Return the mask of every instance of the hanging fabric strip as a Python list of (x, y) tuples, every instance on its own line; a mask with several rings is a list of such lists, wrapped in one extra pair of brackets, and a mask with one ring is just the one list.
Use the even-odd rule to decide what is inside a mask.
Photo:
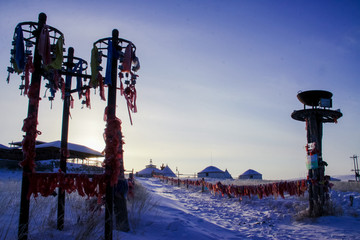
[(50, 50), (51, 52), (50, 40), (48, 28), (46, 25), (44, 25), (41, 32), (39, 37), (38, 48), (38, 52), (39, 54), (42, 58), (44, 64), (47, 65), (51, 63), (51, 55)]
[(61, 90), (62, 94), (61, 97), (63, 101), (65, 98), (65, 82), (63, 78), (61, 76), (60, 82), (61, 80)]
[(136, 101), (137, 96), (136, 91), (135, 85), (130, 85), (130, 86), (125, 88), (124, 92), (124, 96), (126, 100), (127, 104), (129, 117), (131, 125), (132, 125), (132, 123), (131, 112), (135, 113), (137, 112)]
[(24, 91), (24, 95), (27, 95), (29, 87), (30, 77), (30, 73), (33, 73), (34, 72), (34, 68), (32, 60), (32, 56), (29, 55), (27, 58), (27, 62), (25, 66), (25, 82)]
[(61, 80), (61, 76), (57, 70), (54, 70), (53, 79), (54, 87), (53, 87), (56, 92), (59, 88), (59, 84)]
[(24, 71), (25, 65), (25, 60), (26, 62), (25, 55), (25, 49), (24, 45), (23, 32), (21, 26), (19, 25), (16, 29), (16, 39), (15, 44), (16, 42), (15, 49), (15, 61), (17, 66), (17, 70), (21, 72)]
[(130, 73), (131, 71), (132, 55), (132, 49), (131, 45), (133, 44), (129, 43), (125, 50), (123, 63), (123, 67), (122, 72), (126, 72)]
[(50, 66), (55, 69), (60, 70), (62, 66), (63, 58), (63, 49), (64, 41), (63, 36), (60, 36), (56, 44), (55, 49), (55, 58), (53, 62), (48, 66)]
[(72, 110), (74, 107), (74, 100), (72, 96), (70, 94), (70, 106)]
[(90, 88), (86, 88), (85, 94), (85, 98), (86, 100), (85, 99), (86, 105), (86, 107), (90, 109), (91, 109), (90, 98)]
[[(78, 63), (75, 66), (72, 71), (72, 72), (80, 74), (82, 74), (83, 68), (83, 60), (80, 59)], [(77, 76), (77, 85), (76, 89), (77, 89), (79, 95), (79, 99), (83, 98), (82, 97), (82, 80), (81, 76)]]
[(124, 88), (122, 80), (123, 75), (120, 71), (119, 73), (120, 85), (120, 90), (121, 96), (124, 95)]
[(105, 95), (104, 86), (103, 78), (100, 72), (98, 74), (98, 79), (100, 91), (100, 94), (101, 100), (106, 101)]
[(98, 81), (99, 67), (99, 54), (98, 49), (95, 44), (91, 52), (91, 65), (90, 63), (91, 69), (91, 80), (90, 82), (93, 87), (97, 87), (99, 83)]
[(112, 85), (111, 73), (112, 65), (113, 49), (112, 45), (112, 41), (110, 40), (108, 41), (107, 56), (107, 63), (106, 68), (105, 81), (104, 83), (108, 85)]
[(125, 98), (127, 102), (128, 107), (131, 111), (135, 113), (137, 112), (136, 101), (137, 95), (135, 85), (130, 85), (129, 87), (125, 88), (124, 93)]

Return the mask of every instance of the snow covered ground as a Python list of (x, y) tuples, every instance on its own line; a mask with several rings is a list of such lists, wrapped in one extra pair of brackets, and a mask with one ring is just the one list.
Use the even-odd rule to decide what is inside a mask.
[[(256, 197), (241, 200), (214, 195), (209, 192), (202, 193), (200, 188), (189, 187), (189, 189), (166, 184), (157, 179), (138, 178), (137, 183), (142, 185), (147, 190), (146, 201), (128, 204), (130, 223), (133, 229), (128, 234), (114, 230), (113, 239), (148, 239), (152, 240), (171, 239), (276, 239), (360, 239), (360, 192), (349, 192), (331, 191), (331, 197), (336, 215), (312, 219), (305, 218), (301, 213), (307, 206), (307, 197), (291, 197), (287, 195), (285, 199), (269, 197), (260, 200)], [(90, 201), (80, 197), (75, 192), (66, 197), (65, 229), (61, 232), (56, 230), (56, 197), (31, 199), (29, 239), (103, 239), (104, 211), (92, 214), (87, 211), (87, 206)], [(21, 174), (17, 172), (13, 173), (0, 170), (0, 199), (2, 203), (0, 209), (0, 239), (16, 239), (20, 196), (20, 186)], [(350, 195), (354, 196), (354, 205), (350, 206)]]

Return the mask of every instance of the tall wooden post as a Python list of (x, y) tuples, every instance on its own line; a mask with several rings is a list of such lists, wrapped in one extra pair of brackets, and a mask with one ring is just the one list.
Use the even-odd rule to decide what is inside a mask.
[[(117, 81), (117, 63), (118, 59), (117, 59), (115, 54), (111, 54), (112, 58), (111, 75), (111, 85), (108, 86), (108, 93), (107, 116), (107, 121), (109, 122), (115, 119), (116, 115), (116, 103)], [(108, 181), (106, 187), (106, 192), (105, 215), (105, 239), (108, 240), (112, 239), (113, 223), (113, 205), (114, 191), (111, 185), (110, 181)], [(118, 43), (118, 38), (119, 34), (118, 30), (114, 29), (112, 33), (112, 48), (113, 50), (117, 49)], [(110, 168), (111, 166), (106, 165), (104, 169), (112, 171)], [(116, 134), (118, 133), (113, 133)]]
[[(309, 169), (309, 179), (317, 179), (317, 182), (323, 182), (325, 174), (325, 167), (322, 163), (322, 126), (321, 117), (316, 114), (316, 112), (312, 112), (307, 119), (307, 144), (315, 143), (316, 148), (318, 157), (318, 168), (314, 169)], [(315, 184), (311, 183), (309, 190), (309, 210), (312, 215), (317, 216), (322, 215), (323, 209), (322, 209), (325, 203), (324, 190), (324, 186), (319, 184)]]
[[(68, 74), (65, 81), (65, 93), (63, 107), (62, 129), (61, 140), (60, 166), (61, 171), (66, 174), (66, 165), (68, 150), (68, 135), (70, 106), (71, 94), (70, 95), (72, 76)], [(65, 193), (61, 187), (59, 187), (58, 192), (58, 201), (57, 224), (57, 230), (63, 230), (64, 226), (64, 220), (65, 212), (64, 214), (65, 204)], [(72, 71), (73, 65), (74, 50), (71, 46), (68, 50), (68, 60), (66, 64), (67, 69), (65, 70), (69, 73)]]
[[(117, 227), (116, 225), (117, 230), (123, 231), (124, 232), (128, 232), (130, 229), (128, 219), (128, 214), (125, 193), (121, 192), (122, 193), (114, 195), (115, 206), (114, 211), (115, 209), (116, 223)], [(125, 178), (124, 167), (123, 158), (123, 154), (121, 154), (120, 165), (120, 170), (118, 184), (122, 184), (124, 186), (122, 187), (127, 186), (127, 181)], [(119, 141), (120, 143), (119, 148), (119, 152), (123, 153), (122, 134), (120, 131)]]
[[(31, 82), (29, 93), (29, 98), (28, 111), (27, 119), (32, 119), (36, 121), (30, 126), (27, 132), (23, 141), (23, 146), (26, 144), (31, 152), (35, 152), (35, 146), (37, 127), (38, 110), (39, 100), (40, 87), (41, 83), (41, 57), (38, 52), (38, 47), (39, 35), (41, 32), (43, 27), (46, 23), (46, 19), (47, 17), (45, 13), (40, 13), (38, 20), (38, 28), (34, 34), (36, 38), (36, 44), (34, 52), (34, 72), (32, 73)], [(18, 239), (27, 240), (28, 236), (29, 209), (30, 205), (30, 201), (27, 197), (29, 188), (29, 182), (27, 174), (31, 173), (32, 169), (26, 164), (23, 168), (23, 172), (21, 192), (20, 213), (19, 219), (18, 234)], [(23, 155), (25, 161), (27, 156)], [(36, 161), (33, 158), (32, 161)]]

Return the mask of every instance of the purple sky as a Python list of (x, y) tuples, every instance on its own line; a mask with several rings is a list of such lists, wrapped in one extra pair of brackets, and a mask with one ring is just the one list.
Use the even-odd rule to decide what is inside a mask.
[[(306, 137), (305, 124), (290, 118), (292, 111), (303, 107), (296, 97), (298, 90), (324, 89), (333, 92), (333, 109), (340, 108), (344, 115), (337, 124), (324, 125), (323, 156), (329, 165), (325, 172), (329, 174), (352, 174), (352, 161), (349, 157), (360, 152), (360, 130), (359, 126), (360, 108), (359, 94), (360, 62), (360, 1), (354, 1), (186, 1), (182, 0), (170, 1), (23, 1), (0, 1), (0, 71), (1, 81), (0, 108), (3, 114), (0, 143), (6, 145), (10, 142), (22, 140), (21, 125), (27, 113), (27, 98), (19, 95), (20, 76), (13, 75), (10, 84), (6, 84), (6, 68), (9, 64), (11, 41), (15, 26), (21, 21), (37, 21), (38, 13), (45, 12), (48, 16), (47, 23), (63, 32), (65, 36), (65, 47), (75, 47), (75, 55), (89, 61), (92, 44), (98, 39), (111, 36), (112, 29), (118, 29), (121, 37), (132, 41), (136, 46), (141, 65), (137, 87), (138, 97), (138, 113), (133, 114), (134, 125), (130, 126), (124, 99), (118, 95), (117, 115), (122, 121), (123, 133), (125, 137), (125, 169), (139, 171), (152, 159), (155, 164), (167, 163), (174, 171), (177, 166), (181, 173), (193, 174), (200, 171), (209, 165), (214, 165), (223, 170), (228, 169), (234, 178), (250, 168), (260, 171), (265, 179), (280, 179), (306, 177), (305, 152)], [(100, 151), (105, 147), (102, 137), (105, 126), (103, 114), (106, 103), (100, 100), (99, 94), (91, 94), (92, 109), (82, 109), (81, 101), (76, 99), (70, 123), (69, 141), (86, 145)], [(43, 133), (37, 140), (48, 141), (59, 140), (61, 132), (62, 102), (58, 93), (51, 111), (50, 104), (44, 97), (40, 104), (38, 129)], [(43, 97), (45, 90), (43, 86), (40, 93)]]

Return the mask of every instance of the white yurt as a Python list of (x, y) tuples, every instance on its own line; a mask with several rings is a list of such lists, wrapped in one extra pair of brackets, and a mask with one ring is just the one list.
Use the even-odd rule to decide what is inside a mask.
[(144, 169), (140, 171), (135, 174), (136, 177), (152, 177), (154, 173), (155, 174), (161, 174), (161, 170), (157, 169), (155, 164), (154, 166), (152, 163), (152, 159), (150, 159), (150, 164), (148, 165), (146, 165), (145, 169)]
[(248, 170), (244, 172), (244, 173), (239, 176), (239, 179), (259, 179), (261, 180), (263, 175), (258, 172), (252, 169), (248, 169)]
[(197, 174), (198, 178), (213, 178), (228, 179), (232, 179), (232, 178), (228, 171), (223, 171), (216, 167), (212, 166), (209, 166), (207, 167)]

